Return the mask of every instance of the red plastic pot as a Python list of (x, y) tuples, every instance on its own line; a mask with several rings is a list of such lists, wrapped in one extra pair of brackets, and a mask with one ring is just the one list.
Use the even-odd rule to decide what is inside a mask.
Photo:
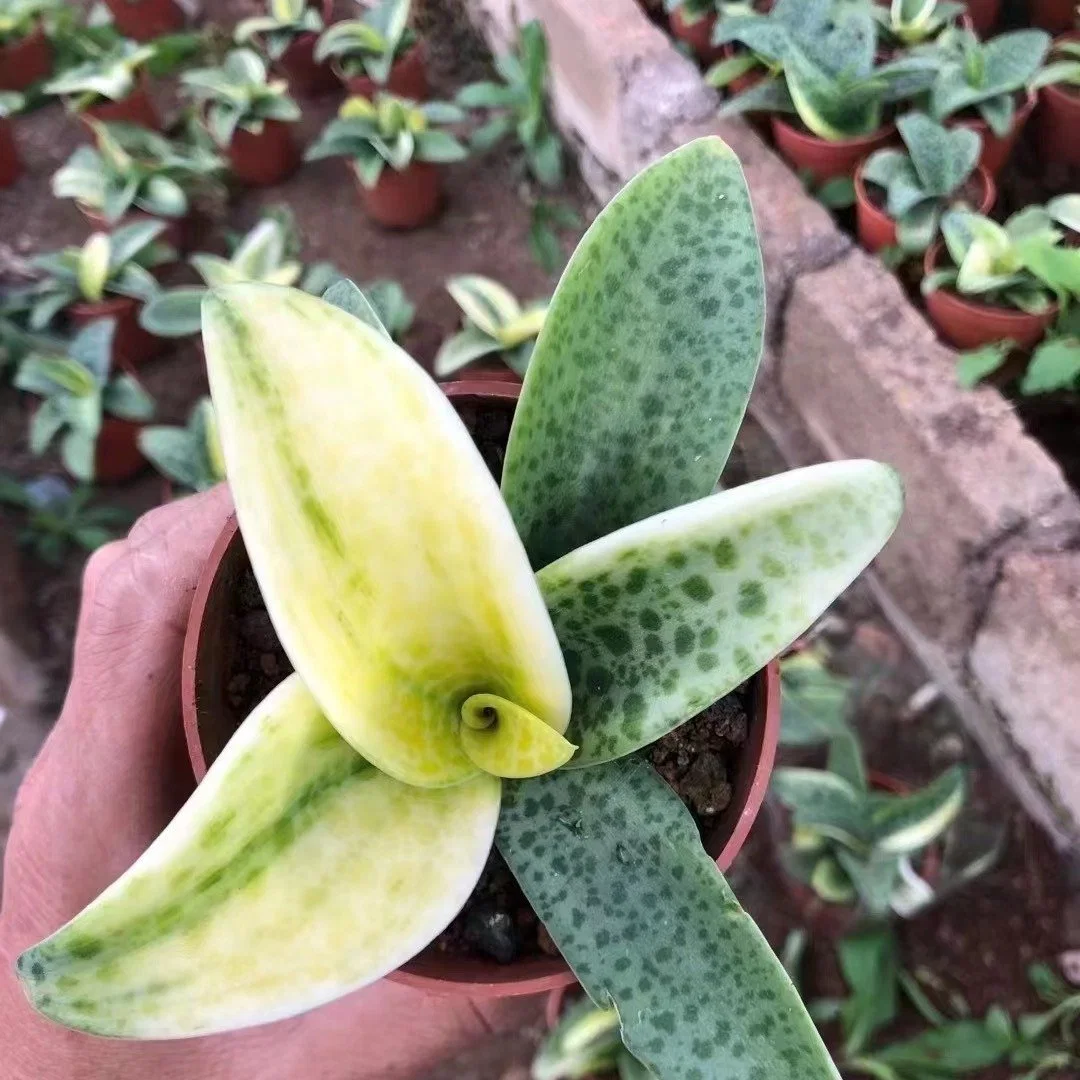
[(76, 206), (96, 231), (110, 233), (125, 226), (150, 220), (163, 222), (166, 227), (157, 239), (172, 247), (179, 253), (187, 252), (193, 245), (196, 228), (196, 219), (192, 213), (179, 218), (169, 218), (159, 217), (137, 209), (126, 214), (116, 223), (109, 223), (102, 213), (87, 207), (76, 201)]
[[(1041, 158), (1048, 164), (1062, 164), (1072, 167), (1080, 167), (1080, 88), (1060, 84), (1043, 87), (1040, 92), (1038, 110), (1035, 117), (1036, 133), (1036, 147)], [(1070, 33), (1058, 38), (1059, 42), (1080, 40), (1080, 34)]]
[(435, 219), (440, 211), (443, 201), (441, 174), (437, 166), (430, 163), (413, 161), (404, 171), (397, 171), (387, 164), (374, 188), (365, 187), (357, 177), (357, 185), (365, 210), (370, 218), (383, 227), (398, 230), (409, 230), (421, 227)]
[[(197, 779), (201, 780), (242, 719), (233, 715), (225, 695), (235, 635), (229, 630), (234, 592), (249, 562), (234, 518), (224, 528), (212, 550), (195, 592), (184, 643), (181, 680), (183, 718), (189, 755)], [(742, 847), (763, 802), (772, 769), (780, 727), (779, 666), (774, 662), (755, 676), (753, 712), (743, 766), (739, 772), (731, 804), (704, 843), (722, 871), (729, 868)], [(434, 993), (481, 997), (506, 997), (546, 992), (576, 981), (561, 957), (533, 956), (505, 965), (478, 958), (447, 956), (433, 951), (418, 956), (389, 977)], [(469, 380), (446, 385), (444, 391), (459, 411), (479, 405), (500, 405), (512, 412), (521, 388), (509, 383)]]
[(185, 22), (184, 13), (174, 0), (105, 0), (118, 30), (127, 37), (143, 42), (181, 30)]
[(161, 131), (161, 122), (154, 105), (148, 93), (148, 81), (144, 73), (140, 78), (138, 86), (126, 97), (118, 101), (103, 100), (88, 107), (82, 115), (103, 122), (110, 123), (119, 122), (135, 124), (157, 131)]
[(95, 451), (95, 483), (120, 483), (140, 473), (147, 463), (138, 446), (138, 436), (145, 425), (111, 416), (104, 416)]
[(1001, 10), (1001, 0), (966, 0), (968, 12), (975, 30), (980, 37), (984, 38), (991, 34), (999, 22)]
[(252, 186), (269, 186), (279, 183), (295, 172), (300, 163), (301, 154), (293, 135), (291, 124), (277, 120), (264, 120), (262, 132), (254, 133), (237, 127), (227, 152), (232, 170), (242, 182)]
[[(1031, 314), (1014, 309), (979, 303), (948, 289), (940, 288), (925, 297), (927, 312), (942, 338), (957, 349), (969, 350), (1007, 339), (1015, 341), (1018, 350), (1029, 351), (1035, 347), (1055, 321), (1057, 316), (1057, 304), (1040, 314)], [(939, 242), (927, 251), (924, 261), (924, 275), (929, 275), (935, 270), (944, 251), (943, 245)]]
[[(860, 243), (869, 252), (876, 253), (886, 248), (895, 246), (898, 242), (896, 224), (883, 207), (877, 205), (868, 192), (863, 176), (864, 162), (857, 168), (854, 178), (856, 198), (856, 212), (857, 232)], [(978, 184), (979, 195), (975, 205), (978, 212), (985, 215), (991, 210), (996, 200), (997, 190), (993, 179), (985, 169), (979, 166), (973, 176)]]
[(14, 135), (14, 128), (9, 119), (0, 117), (0, 188), (12, 186), (23, 172)]
[(1061, 34), (1076, 27), (1076, 0), (1028, 0), (1029, 20), (1032, 25), (1048, 31), (1053, 34)]
[(781, 117), (773, 115), (771, 119), (775, 143), (782, 156), (797, 170), (808, 172), (815, 181), (820, 182), (839, 177), (852, 177), (859, 163), (871, 153), (895, 141), (897, 129), (891, 124), (869, 135), (847, 140), (828, 141), (796, 126)]
[(0, 47), (0, 90), (11, 91), (23, 91), (35, 83), (46, 78), (51, 73), (53, 60), (52, 47), (42, 27), (38, 25), (31, 33), (19, 40)]
[(386, 85), (381, 87), (366, 75), (348, 75), (335, 63), (332, 69), (351, 95), (373, 99), (380, 90), (414, 101), (426, 101), (430, 93), (426, 70), (426, 58), (422, 43), (418, 42), (405, 55), (398, 58), (392, 66)]
[(699, 60), (705, 64), (713, 64), (724, 55), (722, 46), (717, 46), (712, 43), (712, 36), (717, 20), (716, 14), (706, 15), (695, 21), (688, 21), (683, 14), (682, 9), (678, 8), (670, 15), (669, 24), (672, 35), (687, 44)]
[(1017, 142), (1035, 107), (1037, 99), (1033, 92), (1027, 91), (1024, 102), (1015, 112), (1012, 126), (1006, 135), (999, 137), (992, 132), (989, 126), (981, 117), (973, 116), (950, 120), (946, 126), (951, 127), (965, 127), (977, 132), (982, 140), (982, 151), (979, 162), (995, 179), (1011, 156)]
[(317, 96), (337, 90), (340, 84), (337, 76), (328, 63), (319, 63), (313, 58), (318, 36), (315, 32), (307, 32), (295, 38), (276, 62), (278, 68), (287, 80), (292, 94), (302, 96)]
[(70, 305), (65, 311), (75, 330), (101, 318), (114, 318), (116, 322), (112, 348), (112, 368), (135, 368), (160, 354), (165, 347), (166, 341), (142, 328), (138, 321), (141, 302), (131, 297), (117, 296), (97, 302), (81, 302)]

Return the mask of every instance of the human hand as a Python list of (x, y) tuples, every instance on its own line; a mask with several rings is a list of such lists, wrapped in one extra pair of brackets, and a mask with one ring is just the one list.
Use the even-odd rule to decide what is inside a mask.
[(66, 922), (128, 868), (171, 819), (193, 787), (181, 726), (179, 684), (183, 638), (196, 581), (213, 543), (232, 510), (227, 488), (223, 487), (156, 509), (139, 520), (126, 540), (106, 545), (92, 556), (85, 571), (70, 687), (59, 719), (19, 791), (6, 856), (0, 926), (0, 1072), (4, 1080), (291, 1080), (396, 1080), (429, 1074), (433, 1064), (492, 1031), (514, 1029), (537, 1010), (528, 1000), (491, 1003), (427, 996), (412, 988), (384, 981), (309, 1014), (244, 1032), (176, 1042), (133, 1043), (99, 1039), (58, 1027), (35, 1013), (24, 999), (13, 970), (18, 954)]

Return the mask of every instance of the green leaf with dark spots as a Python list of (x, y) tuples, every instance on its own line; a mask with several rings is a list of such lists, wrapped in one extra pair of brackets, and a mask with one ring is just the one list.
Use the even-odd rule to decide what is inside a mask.
[(623, 526), (712, 492), (743, 416), (760, 357), (764, 317), (764, 290), (761, 259), (747, 188), (738, 160), (722, 140), (701, 139), (672, 153), (633, 179), (597, 218), (574, 253), (556, 291), (525, 380), (506, 455), (502, 490), (536, 569), (582, 545)]
[(499, 848), (570, 966), (595, 1003), (619, 1009), (624, 1044), (662, 1080), (782, 1080), (837, 1080), (839, 1075), (785, 971), (701, 845), (695, 824), (675, 794), (645, 762), (630, 759), (585, 770), (559, 771), (525, 783), (506, 783), (497, 837)]

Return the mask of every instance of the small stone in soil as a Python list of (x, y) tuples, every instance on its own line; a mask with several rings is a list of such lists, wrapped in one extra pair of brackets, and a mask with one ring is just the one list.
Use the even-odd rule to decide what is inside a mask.
[(503, 964), (511, 963), (521, 951), (519, 939), (513, 916), (490, 903), (481, 903), (476, 905), (467, 913), (463, 933), (464, 940), (477, 951)]

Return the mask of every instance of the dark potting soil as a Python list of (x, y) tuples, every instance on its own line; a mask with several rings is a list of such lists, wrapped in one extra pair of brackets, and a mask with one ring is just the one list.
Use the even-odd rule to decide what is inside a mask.
[[(984, 189), (981, 181), (977, 175), (973, 175), (966, 181), (957, 197), (957, 201), (962, 201), (970, 207), (977, 209), (984, 194)], [(873, 182), (865, 182), (865, 187), (868, 199), (877, 209), (884, 212), (886, 208), (887, 190)]]

